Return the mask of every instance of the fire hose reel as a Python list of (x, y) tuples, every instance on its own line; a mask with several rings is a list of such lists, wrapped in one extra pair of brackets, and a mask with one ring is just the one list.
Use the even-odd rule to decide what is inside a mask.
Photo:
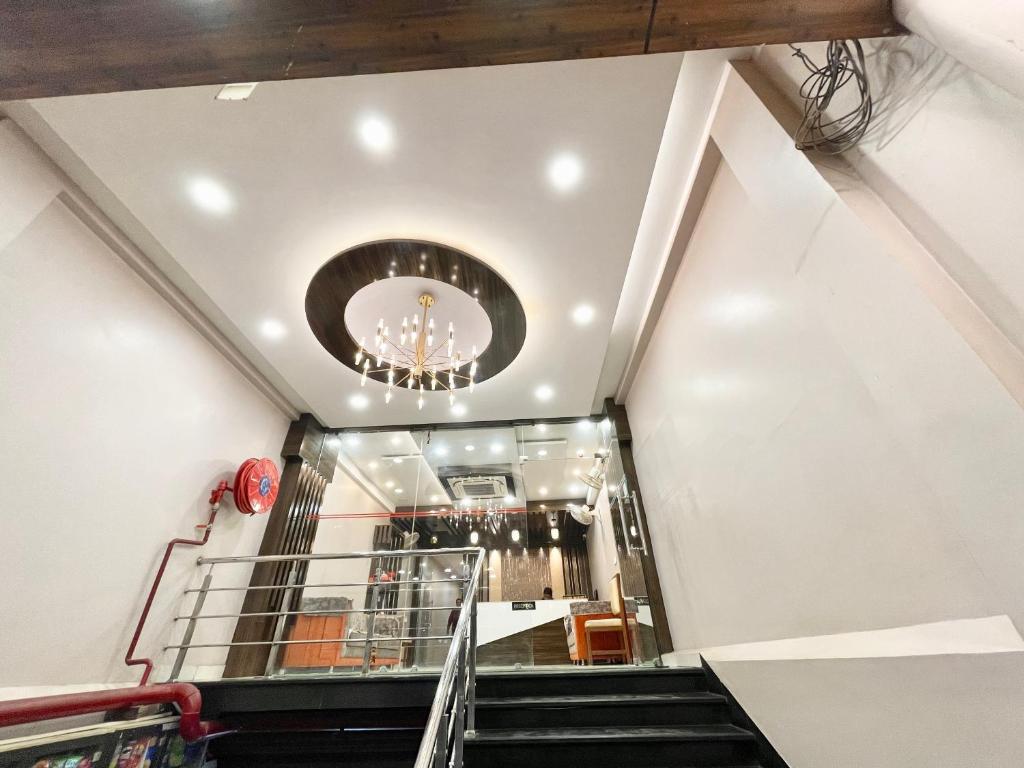
[(268, 458), (250, 458), (243, 462), (237, 471), (232, 488), (235, 505), (239, 512), (249, 515), (262, 514), (270, 512), (277, 497), (279, 489), (280, 477), (276, 464)]

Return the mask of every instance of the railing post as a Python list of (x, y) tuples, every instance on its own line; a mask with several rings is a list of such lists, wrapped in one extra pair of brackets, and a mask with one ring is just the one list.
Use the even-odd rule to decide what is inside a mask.
[(365, 677), (369, 672), (372, 647), (372, 639), (374, 632), (376, 614), (378, 610), (378, 605), (380, 586), (380, 581), (382, 574), (382, 569), (379, 565), (375, 571), (375, 583), (371, 594), (370, 611), (367, 617), (366, 626), (366, 636), (364, 640), (364, 647), (363, 660), (361, 674)]
[(466, 703), (466, 682), (467, 678), (466, 667), (466, 645), (460, 637), (459, 642), (460, 647), (458, 656), (454, 710), (455, 718), (453, 744), (453, 765), (457, 768), (461, 768), (462, 764), (463, 744), (465, 729)]
[(199, 591), (185, 632), (181, 641), (182, 647), (179, 649), (169, 677), (170, 682), (178, 679), (186, 657), (197, 623), (197, 617), (201, 614), (212, 578), (213, 566), (211, 565), (209, 570), (205, 576)]
[(434, 750), (434, 768), (448, 768), (447, 763), (447, 746), (449, 722), (449, 716), (446, 712), (441, 715)]
[(475, 734), (476, 677), (477, 647), (477, 602), (474, 598), (471, 605), (468, 657), (468, 680), (467, 703), (467, 716), (466, 729), (469, 734)]
[[(277, 619), (265, 669), (265, 676), (270, 677), (275, 669), (280, 648), (279, 643), (282, 639), (288, 616), (281, 613)], [(279, 612), (288, 611), (295, 584), (299, 561), (294, 561), (290, 569)]]

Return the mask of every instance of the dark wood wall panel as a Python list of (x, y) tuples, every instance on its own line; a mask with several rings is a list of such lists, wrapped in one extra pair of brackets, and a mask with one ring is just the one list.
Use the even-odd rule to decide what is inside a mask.
[[(258, 555), (286, 555), (311, 553), (318, 523), (313, 516), (320, 511), (326, 487), (332, 479), (337, 459), (338, 441), (328, 433), (307, 413), (291, 425), (282, 452), (285, 462), (278, 497), (270, 513)], [(242, 677), (263, 675), (272, 652), (272, 645), (230, 647), (223, 677)], [(232, 642), (259, 642), (272, 640), (277, 619), (273, 617), (243, 615), (236, 624)], [(250, 587), (287, 586), (293, 565), (287, 562), (255, 563), (249, 582)], [(282, 608), (286, 589), (260, 589), (247, 591), (240, 613), (249, 614), (277, 611)], [(297, 564), (293, 584), (304, 584), (309, 562)], [(296, 589), (287, 610), (295, 610), (301, 599), (301, 589)]]
[(545, 0), (424, 2), (420, 0), (290, 0), (191, 2), (173, 0), (0, 0), (0, 100), (222, 83), (277, 80), (589, 58), (803, 40), (891, 34), (895, 27), (888, 0), (657, 0)]

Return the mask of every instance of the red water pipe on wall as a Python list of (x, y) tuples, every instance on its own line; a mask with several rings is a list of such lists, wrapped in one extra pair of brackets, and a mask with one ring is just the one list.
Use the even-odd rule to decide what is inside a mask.
[(223, 497), (228, 491), (232, 490), (226, 481), (220, 481), (216, 488), (212, 490), (209, 501), (210, 511), (208, 522), (202, 527), (204, 531), (201, 539), (191, 539), (175, 538), (168, 543), (147, 598), (132, 639), (125, 656), (126, 666), (144, 665), (145, 669), (139, 684), (141, 686), (147, 685), (155, 663), (149, 658), (134, 658), (134, 654), (147, 618), (173, 549), (178, 545), (203, 546), (208, 540)]
[(180, 734), (185, 741), (192, 742), (203, 738), (209, 734), (209, 726), (200, 720), (201, 692), (194, 686), (187, 683), (170, 683), (147, 686), (40, 697), (0, 702), (0, 727), (65, 717), (122, 709), (137, 705), (175, 703), (180, 711)]

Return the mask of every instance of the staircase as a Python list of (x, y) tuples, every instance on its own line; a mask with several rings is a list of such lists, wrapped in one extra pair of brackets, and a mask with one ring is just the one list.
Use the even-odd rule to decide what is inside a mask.
[[(611, 667), (573, 671), (481, 672), (477, 677), (476, 731), (465, 740), (464, 763), (467, 768), (574, 768), (585, 765), (606, 765), (627, 768), (786, 768), (765, 742), (731, 718), (744, 716), (730, 704), (712, 673), (697, 668), (671, 669)], [(232, 733), (213, 739), (209, 750), (221, 768), (322, 768), (340, 765), (370, 768), (412, 768), (437, 683), (430, 675), (383, 675), (364, 678), (228, 681), (204, 684), (204, 717), (223, 722)]]
[(731, 722), (727, 698), (708, 691), (708, 680), (702, 669), (613, 669), (597, 671), (562, 673), (526, 673), (479, 676), (477, 683), (477, 729), (465, 744), (465, 768), (560, 768), (597, 764), (640, 768), (713, 766), (717, 768), (759, 766), (755, 735)]

